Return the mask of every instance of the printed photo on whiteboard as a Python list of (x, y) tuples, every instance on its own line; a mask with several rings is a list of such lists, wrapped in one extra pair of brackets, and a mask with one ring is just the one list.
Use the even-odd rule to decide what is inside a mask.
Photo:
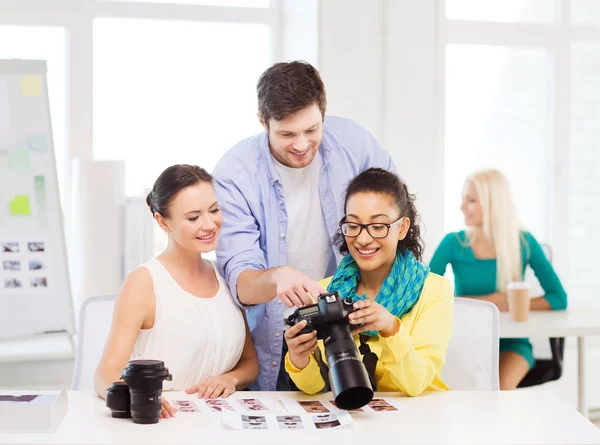
[(45, 269), (45, 267), (42, 261), (35, 259), (33, 260), (29, 260), (29, 270), (40, 270)]
[(319, 401), (298, 401), (298, 404), (303, 407), (304, 410), (308, 413), (328, 413), (331, 411), (326, 407)]
[(47, 287), (47, 278), (45, 277), (35, 277), (31, 279), (30, 282), (31, 287), (37, 288), (40, 287)]
[(36, 394), (30, 395), (10, 395), (0, 394), (0, 403), (29, 403), (35, 400), (42, 395), (34, 395)]
[(19, 271), (21, 270), (21, 266), (20, 261), (14, 260), (4, 260), (3, 263), (3, 270), (6, 271)]
[(1, 251), (7, 253), (17, 253), (20, 251), (18, 242), (2, 242), (1, 245)]
[(45, 250), (45, 243), (43, 242), (28, 242), (28, 250), (31, 252), (44, 252)]
[(4, 287), (7, 288), (21, 288), (22, 286), (22, 282), (20, 279), (16, 278), (5, 278), (4, 281)]

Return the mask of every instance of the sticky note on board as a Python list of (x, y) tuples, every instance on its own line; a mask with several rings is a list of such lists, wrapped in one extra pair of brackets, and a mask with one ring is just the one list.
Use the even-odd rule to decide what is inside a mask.
[(41, 134), (32, 134), (27, 137), (27, 143), (30, 149), (36, 152), (43, 153), (48, 152), (48, 147), (47, 140), (45, 136)]
[(9, 154), (8, 158), (9, 168), (14, 169), (28, 169), (30, 166), (30, 153), (28, 148), (21, 148), (9, 150)]
[(41, 79), (40, 75), (23, 75), (21, 78), (21, 91), (23, 96), (39, 96), (42, 94)]
[(9, 204), (10, 210), (10, 214), (16, 216), (31, 215), (31, 210), (29, 198), (27, 195), (15, 195), (13, 199)]

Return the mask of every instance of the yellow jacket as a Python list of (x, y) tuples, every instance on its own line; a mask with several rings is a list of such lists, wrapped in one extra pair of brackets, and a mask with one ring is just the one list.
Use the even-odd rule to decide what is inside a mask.
[[(450, 389), (441, 377), (446, 351), (450, 340), (452, 329), (454, 295), (448, 279), (429, 272), (419, 299), (411, 311), (400, 318), (400, 327), (397, 333), (389, 337), (372, 337), (367, 341), (370, 348), (379, 358), (375, 373), (375, 377), (378, 391), (400, 391), (409, 396), (416, 396), (425, 391), (444, 391)], [(309, 363), (302, 371), (292, 364), (287, 353), (284, 366), (299, 390), (311, 395), (319, 392), (326, 386), (313, 352), (310, 357)], [(321, 357), (326, 360), (323, 343), (320, 339), (317, 346), (321, 349)], [(332, 279), (328, 278), (319, 282), (324, 288)], [(356, 345), (360, 345), (359, 335), (354, 335)]]

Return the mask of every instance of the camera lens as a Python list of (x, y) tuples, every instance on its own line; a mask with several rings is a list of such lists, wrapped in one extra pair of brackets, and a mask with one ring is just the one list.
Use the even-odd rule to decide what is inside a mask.
[(131, 400), (130, 405), (131, 413), (134, 423), (145, 424), (157, 423), (161, 413), (162, 405), (162, 384), (163, 380), (171, 380), (172, 377), (162, 361), (154, 360), (134, 360), (129, 362), (121, 377), (123, 378), (129, 387)]
[(367, 371), (361, 359), (348, 325), (344, 324), (328, 324), (324, 343), (327, 360), (329, 367), (329, 379), (336, 406), (346, 410), (358, 409), (371, 401), (374, 395)]
[(125, 382), (114, 382), (107, 390), (106, 405), (111, 411), (111, 416), (115, 418), (127, 418), (131, 417), (130, 406), (130, 394), (128, 386)]

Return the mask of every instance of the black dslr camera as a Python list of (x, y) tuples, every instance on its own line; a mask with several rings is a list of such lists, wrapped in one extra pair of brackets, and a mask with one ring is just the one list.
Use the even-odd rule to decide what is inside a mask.
[(316, 329), (317, 338), (324, 341), (325, 354), (329, 368), (329, 381), (337, 407), (348, 410), (360, 408), (370, 402), (373, 397), (373, 391), (367, 371), (362, 361), (351, 332), (348, 315), (355, 311), (353, 305), (354, 301), (350, 298), (342, 299), (337, 291), (319, 295), (317, 303), (299, 308), (285, 321), (288, 325), (293, 326), (305, 319), (307, 324), (298, 335), (309, 333)]

